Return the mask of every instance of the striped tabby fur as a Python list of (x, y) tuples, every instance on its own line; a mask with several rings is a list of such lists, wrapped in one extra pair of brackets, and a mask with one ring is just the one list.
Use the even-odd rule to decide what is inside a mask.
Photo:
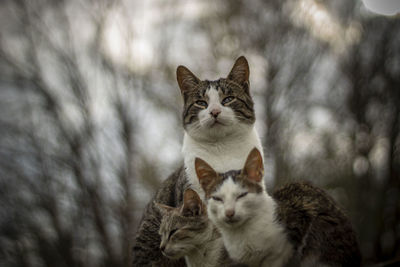
[(182, 206), (175, 208), (160, 204), (157, 204), (163, 216), (160, 227), (161, 243), (160, 247), (164, 255), (173, 259), (184, 257), (188, 266), (193, 267), (203, 267), (230, 266), (232, 263), (226, 253), (221, 236), (217, 230), (208, 219), (206, 207), (201, 200), (195, 190), (187, 189), (184, 194), (184, 202)]

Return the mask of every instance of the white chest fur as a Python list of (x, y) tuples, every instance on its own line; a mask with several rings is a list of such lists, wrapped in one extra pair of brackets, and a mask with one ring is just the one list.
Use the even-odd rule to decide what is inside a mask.
[(263, 151), (260, 139), (254, 127), (252, 127), (248, 132), (233, 137), (220, 140), (216, 142), (200, 142), (195, 140), (186, 133), (185, 132), (182, 151), (184, 156), (184, 163), (189, 182), (192, 188), (198, 192), (204, 201), (204, 193), (200, 186), (195, 170), (194, 161), (197, 156), (207, 162), (212, 168), (218, 172), (226, 172), (230, 170), (237, 170), (242, 169), (250, 151), (255, 147), (261, 151)]
[(258, 216), (254, 217), (245, 224), (238, 228), (231, 229), (227, 228), (220, 228), (223, 238), (225, 247), (232, 259), (245, 264), (251, 267), (256, 266), (281, 267), (289, 260), (292, 255), (293, 248), (287, 239), (283, 226), (276, 222), (275, 217), (275, 202), (270, 196), (264, 193), (263, 200), (263, 209), (258, 212)]

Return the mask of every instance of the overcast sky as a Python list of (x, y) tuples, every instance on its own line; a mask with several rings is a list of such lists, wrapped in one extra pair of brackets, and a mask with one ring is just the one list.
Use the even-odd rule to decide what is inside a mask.
[(389, 15), (394, 15), (398, 13), (400, 13), (400, 0), (363, 0), (364, 3), (366, 7), (370, 10), (380, 14)]

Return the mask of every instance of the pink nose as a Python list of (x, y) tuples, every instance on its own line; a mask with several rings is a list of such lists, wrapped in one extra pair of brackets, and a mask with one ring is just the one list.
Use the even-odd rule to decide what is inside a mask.
[(235, 215), (235, 211), (233, 210), (226, 210), (225, 213), (226, 217), (231, 218)]
[(210, 115), (214, 117), (215, 118), (219, 117), (218, 116), (221, 112), (221, 110), (217, 109), (213, 109), (212, 111), (211, 109)]

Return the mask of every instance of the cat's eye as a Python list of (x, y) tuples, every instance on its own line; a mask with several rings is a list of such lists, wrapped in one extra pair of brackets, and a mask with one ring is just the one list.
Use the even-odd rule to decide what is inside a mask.
[(213, 196), (212, 199), (216, 201), (222, 202), (222, 199), (219, 197)]
[(179, 229), (174, 229), (170, 231), (168, 239), (172, 238), (170, 237)]
[(231, 96), (227, 96), (229, 97), (225, 97), (222, 101), (221, 104), (224, 105), (226, 105), (232, 102), (235, 98), (236, 97)]
[(241, 194), (236, 198), (239, 199), (247, 195), (248, 193), (249, 192), (245, 192)]
[(194, 103), (196, 104), (202, 108), (207, 108), (208, 106), (207, 102), (202, 100), (198, 100)]

